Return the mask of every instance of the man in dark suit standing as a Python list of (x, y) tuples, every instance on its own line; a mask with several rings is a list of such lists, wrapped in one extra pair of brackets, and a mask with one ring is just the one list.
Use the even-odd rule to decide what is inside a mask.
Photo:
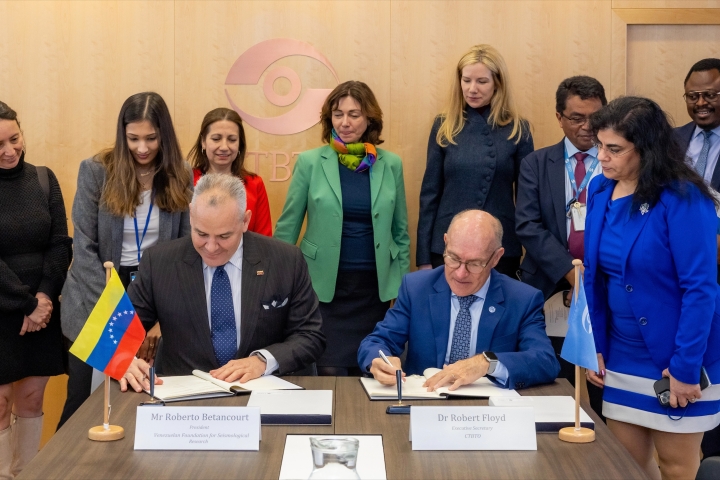
[[(589, 120), (590, 115), (601, 109), (607, 102), (603, 86), (596, 79), (586, 76), (575, 76), (562, 81), (556, 92), (556, 118), (565, 135), (558, 144), (537, 150), (523, 159), (520, 169), (516, 209), (516, 234), (527, 251), (520, 267), (522, 281), (541, 290), (546, 300), (558, 292), (569, 290), (574, 286), (574, 274), (573, 259), (584, 259), (584, 223), (586, 190), (590, 180), (601, 173)], [(560, 337), (550, 337), (561, 365), (560, 377), (567, 378), (574, 384), (574, 367), (559, 357), (564, 338)], [(593, 409), (600, 414), (602, 402), (602, 391), (589, 384)]]
[[(692, 66), (684, 81), (684, 97), (689, 115), (693, 121), (675, 129), (676, 137), (686, 154), (687, 160), (714, 190), (720, 191), (720, 134), (720, 59), (714, 58), (708, 58), (699, 61)], [(702, 449), (704, 457), (720, 455), (720, 427), (705, 433), (702, 444)], [(720, 259), (720, 236), (718, 236), (718, 259)], [(718, 283), (720, 283), (720, 265), (718, 265)]]
[[(137, 277), (127, 292), (142, 321), (159, 321), (163, 332), (162, 373), (168, 375), (188, 375), (195, 369), (206, 371), (220, 380), (243, 382), (276, 372), (283, 374), (298, 370), (314, 362), (322, 353), (325, 347), (318, 304), (302, 254), (296, 246), (247, 231), (251, 212), (246, 210), (245, 190), (242, 181), (234, 176), (209, 174), (204, 176), (196, 185), (190, 211), (191, 235), (150, 249), (145, 254)], [(128, 382), (136, 391), (149, 387), (147, 380), (148, 364), (136, 358), (121, 381), (121, 389), (125, 391)]]

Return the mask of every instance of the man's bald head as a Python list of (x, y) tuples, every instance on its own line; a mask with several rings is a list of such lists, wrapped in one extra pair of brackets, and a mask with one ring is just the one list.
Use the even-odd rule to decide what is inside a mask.
[(447, 237), (466, 236), (476, 239), (478, 243), (486, 246), (488, 251), (494, 251), (502, 246), (503, 228), (499, 220), (492, 215), (482, 210), (465, 210), (454, 216), (448, 228)]
[[(489, 278), (491, 271), (497, 264), (504, 252), (502, 246), (502, 237), (503, 231), (500, 222), (493, 216), (481, 210), (466, 210), (456, 215), (453, 219), (445, 236), (445, 277), (453, 293), (459, 296), (465, 296), (473, 294), (479, 291)], [(462, 263), (454, 268), (447, 265), (457, 265), (457, 261)], [(471, 273), (468, 269), (469, 264), (475, 273)]]

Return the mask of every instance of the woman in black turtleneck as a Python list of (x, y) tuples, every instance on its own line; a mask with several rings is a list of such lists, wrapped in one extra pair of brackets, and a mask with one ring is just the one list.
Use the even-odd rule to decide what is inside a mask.
[(49, 169), (42, 170), (24, 162), (24, 140), (15, 112), (0, 101), (0, 478), (13, 478), (38, 451), (42, 426), (42, 411), (44, 391), (49, 376), (64, 374), (63, 347), (58, 300), (71, 259), (70, 241), (63, 198), (57, 179)]
[[(503, 57), (490, 45), (476, 45), (459, 60), (448, 109), (434, 121), (428, 144), (427, 164), (421, 189), (416, 258), (418, 269), (442, 266), (445, 246), (443, 237), (453, 216), (466, 209), (481, 209), (497, 217), (501, 223), (504, 231), (502, 243), (506, 253), (494, 269), (516, 279), (522, 252), (521, 245), (515, 234), (515, 189), (521, 160), (535, 149), (528, 123), (521, 118), (514, 103)], [(460, 259), (466, 261), (487, 259)]]

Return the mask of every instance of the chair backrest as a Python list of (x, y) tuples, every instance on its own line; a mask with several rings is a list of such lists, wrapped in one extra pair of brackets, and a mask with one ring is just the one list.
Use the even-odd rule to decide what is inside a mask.
[(716, 456), (706, 458), (702, 461), (699, 469), (696, 476), (696, 480), (720, 480), (720, 457)]
[(317, 371), (317, 367), (315, 361), (313, 363), (299, 370), (292, 372), (286, 375), (301, 376), (316, 376), (318, 375)]

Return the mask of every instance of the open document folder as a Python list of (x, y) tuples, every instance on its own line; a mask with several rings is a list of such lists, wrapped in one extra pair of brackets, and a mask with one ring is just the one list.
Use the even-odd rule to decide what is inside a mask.
[(208, 373), (198, 370), (193, 370), (192, 375), (184, 376), (174, 376), (162, 377), (163, 385), (156, 385), (154, 391), (155, 397), (166, 402), (185, 401), (190, 400), (247, 394), (253, 391), (282, 390), (303, 390), (301, 387), (275, 376), (263, 376), (245, 383), (235, 382), (229, 383), (214, 378)]
[[(447, 387), (440, 388), (433, 392), (427, 392), (427, 388), (422, 386), (426, 380), (442, 370), (435, 368), (428, 368), (423, 371), (423, 376), (411, 375), (406, 377), (406, 381), (402, 386), (402, 392), (403, 400), (424, 399), (444, 399), (455, 396), (464, 397), (487, 398), (493, 396), (518, 397), (520, 396), (515, 390), (503, 388), (492, 383), (489, 379), (482, 377), (471, 384), (462, 386), (453, 391), (449, 391)], [(360, 380), (370, 400), (397, 400), (397, 386), (386, 386), (371, 378), (361, 378)]]

